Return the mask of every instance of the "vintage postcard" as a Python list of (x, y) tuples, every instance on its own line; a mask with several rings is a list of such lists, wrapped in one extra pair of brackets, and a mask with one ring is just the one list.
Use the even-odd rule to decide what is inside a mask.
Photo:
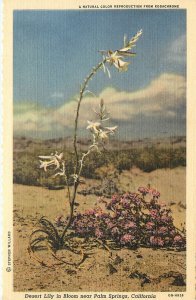
[(196, 1), (94, 1), (36, 1), (4, 0), (3, 23), (3, 160), (4, 215), (3, 300), (36, 299), (182, 299), (195, 300), (195, 223), (194, 219), (195, 165), (195, 122), (194, 79), (196, 63), (194, 21), (196, 10)]

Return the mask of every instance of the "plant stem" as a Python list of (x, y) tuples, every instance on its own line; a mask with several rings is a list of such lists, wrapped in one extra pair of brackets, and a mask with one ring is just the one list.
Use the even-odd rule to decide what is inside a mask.
[(67, 179), (66, 181), (67, 191), (68, 195), (69, 203), (71, 202), (71, 197), (69, 185)]
[(76, 160), (75, 173), (76, 174), (77, 174), (79, 162), (78, 156), (77, 143), (77, 133), (78, 125), (79, 113), (81, 102), (83, 98), (83, 95), (88, 83), (97, 72), (104, 64), (106, 61), (106, 59), (102, 60), (97, 66), (93, 68), (89, 75), (88, 75), (84, 81), (83, 85), (81, 86), (79, 100), (78, 98), (78, 103), (77, 108), (75, 120), (74, 138), (74, 142), (73, 143)]
[(98, 63), (96, 67), (94, 67), (90, 73), (85, 79), (82, 86), (81, 87), (79, 95), (75, 120), (74, 137), (73, 145), (74, 149), (75, 157), (76, 161), (75, 164), (75, 168), (74, 172), (77, 177), (74, 182), (73, 192), (70, 203), (70, 214), (68, 220), (61, 237), (61, 243), (63, 246), (63, 241), (66, 233), (71, 224), (73, 216), (74, 210), (74, 206), (76, 195), (77, 189), (79, 184), (79, 180), (82, 169), (83, 163), (82, 165), (84, 158), (91, 152), (89, 151), (83, 155), (80, 166), (79, 163), (79, 158), (77, 146), (77, 136), (78, 124), (79, 114), (80, 108), (84, 93), (87, 87), (88, 83), (101, 67), (105, 64), (107, 59), (105, 58), (99, 63)]
[(70, 202), (70, 212), (69, 216), (68, 221), (65, 227), (62, 235), (60, 239), (60, 243), (62, 247), (63, 244), (65, 235), (68, 229), (71, 224), (74, 210), (74, 202)]

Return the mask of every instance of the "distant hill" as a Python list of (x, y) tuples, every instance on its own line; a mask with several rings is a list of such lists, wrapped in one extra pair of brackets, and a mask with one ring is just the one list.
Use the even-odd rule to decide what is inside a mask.
[[(124, 170), (129, 170), (134, 167), (136, 167), (146, 172), (150, 172), (157, 169), (166, 168), (173, 168), (181, 166), (186, 166), (186, 141), (185, 137), (173, 137), (169, 138), (135, 140), (131, 141), (123, 141), (113, 140), (105, 146), (106, 150), (100, 148), (100, 152), (93, 152), (86, 158), (81, 175), (86, 178), (96, 179), (99, 178), (99, 169), (111, 166), (120, 173)], [(17, 183), (30, 185), (53, 186), (65, 185), (64, 178), (58, 176), (52, 179), (53, 172), (50, 167), (47, 173), (40, 168), (39, 155), (49, 155), (56, 152), (63, 152), (66, 165), (66, 171), (69, 176), (74, 173), (74, 164), (75, 156), (73, 150), (73, 141), (71, 137), (46, 140), (31, 139), (23, 137), (14, 138), (13, 157), (13, 181)], [(91, 141), (87, 139), (78, 139), (78, 151), (81, 158), (81, 152), (85, 152), (91, 144)]]
[[(175, 149), (181, 147), (186, 148), (186, 136), (173, 136), (175, 137), (161, 138), (155, 138), (153, 139), (149, 138), (127, 141), (115, 140), (111, 140), (104, 146), (109, 150), (121, 150), (138, 149), (154, 147), (158, 148), (171, 148)], [(71, 151), (73, 148), (73, 139), (72, 137), (52, 139), (46, 140), (36, 139), (32, 139), (24, 137), (14, 137), (14, 152), (32, 152), (32, 147), (34, 150), (47, 149), (51, 149), (51, 151), (57, 150), (61, 151), (65, 149)], [(79, 149), (84, 150), (88, 148), (91, 143), (91, 139), (82, 139), (78, 138), (78, 145)]]

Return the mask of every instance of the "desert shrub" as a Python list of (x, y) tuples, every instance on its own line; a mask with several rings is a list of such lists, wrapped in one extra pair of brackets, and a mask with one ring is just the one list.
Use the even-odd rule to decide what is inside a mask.
[[(40, 153), (39, 149), (35, 149), (37, 150), (33, 152), (26, 152), (14, 153), (13, 172), (13, 181), (14, 183), (23, 184), (29, 185), (50, 187), (58, 185), (65, 185), (65, 179), (60, 176), (54, 177), (53, 174), (53, 170), (48, 169), (48, 172), (44, 172), (39, 168), (39, 164), (38, 157)], [(73, 156), (74, 155), (69, 152), (65, 152), (66, 162), (66, 174), (68, 175), (73, 174), (74, 166), (74, 161)]]
[(158, 149), (154, 147), (149, 147), (151, 148), (145, 148), (142, 150), (138, 151), (138, 152), (135, 156), (135, 165), (145, 172), (150, 172), (157, 169), (164, 168), (174, 168), (180, 166), (186, 166), (186, 149), (183, 147), (177, 149), (169, 148), (162, 148)]
[(114, 164), (116, 168), (119, 172), (120, 173), (124, 170), (130, 170), (130, 169), (133, 165), (133, 161), (131, 153), (131, 151), (121, 151), (123, 152), (118, 152), (113, 155), (115, 157), (114, 162)]
[(96, 169), (95, 172), (100, 179), (104, 180), (106, 178), (118, 178), (118, 174), (117, 170), (113, 164), (109, 164), (106, 166), (102, 166)]
[[(124, 170), (129, 170), (133, 165), (146, 172), (150, 172), (157, 169), (164, 168), (174, 168), (180, 166), (186, 166), (186, 149), (182, 147), (176, 149), (170, 148), (163, 148), (149, 147), (151, 148), (122, 150), (120, 151), (116, 150), (104, 151), (99, 153), (93, 152), (86, 158), (81, 175), (87, 178), (98, 179), (103, 177), (96, 171), (103, 167), (109, 167), (112, 163), (116, 170), (120, 173)], [(47, 173), (40, 171), (38, 157), (42, 151), (47, 154), (50, 154), (47, 144), (45, 144), (46, 149), (42, 150), (41, 146), (37, 147), (32, 147), (33, 151), (28, 151), (14, 152), (14, 162), (13, 179), (14, 183), (43, 186), (47, 186), (47, 180), (49, 180), (52, 185), (60, 185), (65, 183), (59, 178), (53, 179), (52, 177), (53, 173), (49, 169)], [(74, 172), (74, 154), (64, 148), (64, 155), (66, 163), (66, 173), (69, 178)]]
[(174, 167), (172, 168), (179, 166), (186, 166), (186, 149), (183, 147), (181, 147), (172, 152), (171, 163), (171, 167)]
[(109, 153), (97, 152), (92, 152), (86, 159), (84, 164), (82, 172), (82, 176), (83, 176), (87, 178), (91, 178), (96, 179), (100, 178), (98, 174), (96, 172), (97, 169), (103, 166), (108, 166), (111, 160)]
[(152, 148), (144, 148), (144, 149), (142, 152), (141, 150), (139, 151), (137, 156), (136, 157), (136, 166), (140, 168), (142, 170), (146, 172), (150, 172), (158, 168), (159, 157), (157, 152), (154, 147), (150, 147)]
[[(158, 201), (160, 194), (157, 190), (149, 188), (141, 187), (138, 189), (139, 193), (127, 193), (123, 195), (114, 195), (109, 201), (101, 197), (100, 202), (104, 203), (105, 209), (98, 206), (92, 209), (87, 210), (83, 213), (78, 213), (73, 219), (72, 228), (79, 237), (93, 237), (104, 241), (111, 240), (121, 247), (125, 246), (131, 248), (142, 246), (156, 248), (162, 248), (160, 247), (171, 248), (184, 249), (186, 241), (185, 236), (185, 232), (177, 229), (174, 225), (171, 210), (169, 209)], [(58, 223), (57, 226), (64, 226), (64, 223)]]
[(44, 187), (46, 187), (52, 189), (56, 187), (64, 187), (66, 183), (64, 178), (60, 177), (61, 176), (56, 177), (52, 176), (48, 178), (49, 177), (43, 176), (40, 179), (39, 184)]
[(13, 169), (13, 182), (15, 183), (31, 185), (40, 185), (39, 181), (41, 174), (37, 160), (29, 153), (20, 153), (14, 156)]

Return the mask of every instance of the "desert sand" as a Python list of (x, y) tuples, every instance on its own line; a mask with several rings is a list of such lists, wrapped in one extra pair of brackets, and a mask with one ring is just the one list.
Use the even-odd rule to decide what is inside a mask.
[[(43, 267), (30, 257), (27, 250), (30, 235), (36, 223), (40, 217), (45, 216), (54, 222), (56, 216), (62, 214), (66, 216), (68, 213), (68, 208), (65, 190), (51, 190), (41, 187), (29, 186), (14, 184), (14, 218), (13, 222), (14, 228), (14, 291), (53, 291), (82, 292), (80, 291), (110, 292), (157, 291), (185, 291), (186, 286), (179, 283), (172, 274), (181, 274), (184, 280), (186, 276), (186, 255), (185, 251), (174, 251), (162, 249), (152, 250), (154, 249), (141, 248), (133, 250), (123, 248), (117, 251), (113, 251), (113, 258), (115, 258), (112, 263), (107, 251), (100, 245), (92, 249), (91, 254), (80, 267), (76, 267), (65, 265), (59, 266), (54, 269)], [(186, 172), (184, 167), (179, 167), (175, 169), (162, 169), (156, 170), (150, 173), (145, 173), (136, 168), (129, 171), (123, 171), (120, 177), (120, 183), (124, 190), (135, 192), (139, 186), (145, 186), (149, 184), (160, 191), (161, 195), (161, 201), (165, 202), (172, 210), (175, 225), (179, 228), (185, 227), (186, 198), (185, 181)], [(77, 195), (77, 201), (79, 205), (76, 210), (82, 212), (86, 209), (93, 207), (97, 200), (97, 196), (93, 195), (84, 196), (82, 195)], [(99, 180), (85, 180), (85, 183), (78, 188), (82, 189), (99, 183)], [(68, 252), (67, 257), (71, 262), (76, 258)], [(145, 274), (149, 280), (143, 281), (141, 274)], [(43, 257), (48, 253), (41, 253)]]

